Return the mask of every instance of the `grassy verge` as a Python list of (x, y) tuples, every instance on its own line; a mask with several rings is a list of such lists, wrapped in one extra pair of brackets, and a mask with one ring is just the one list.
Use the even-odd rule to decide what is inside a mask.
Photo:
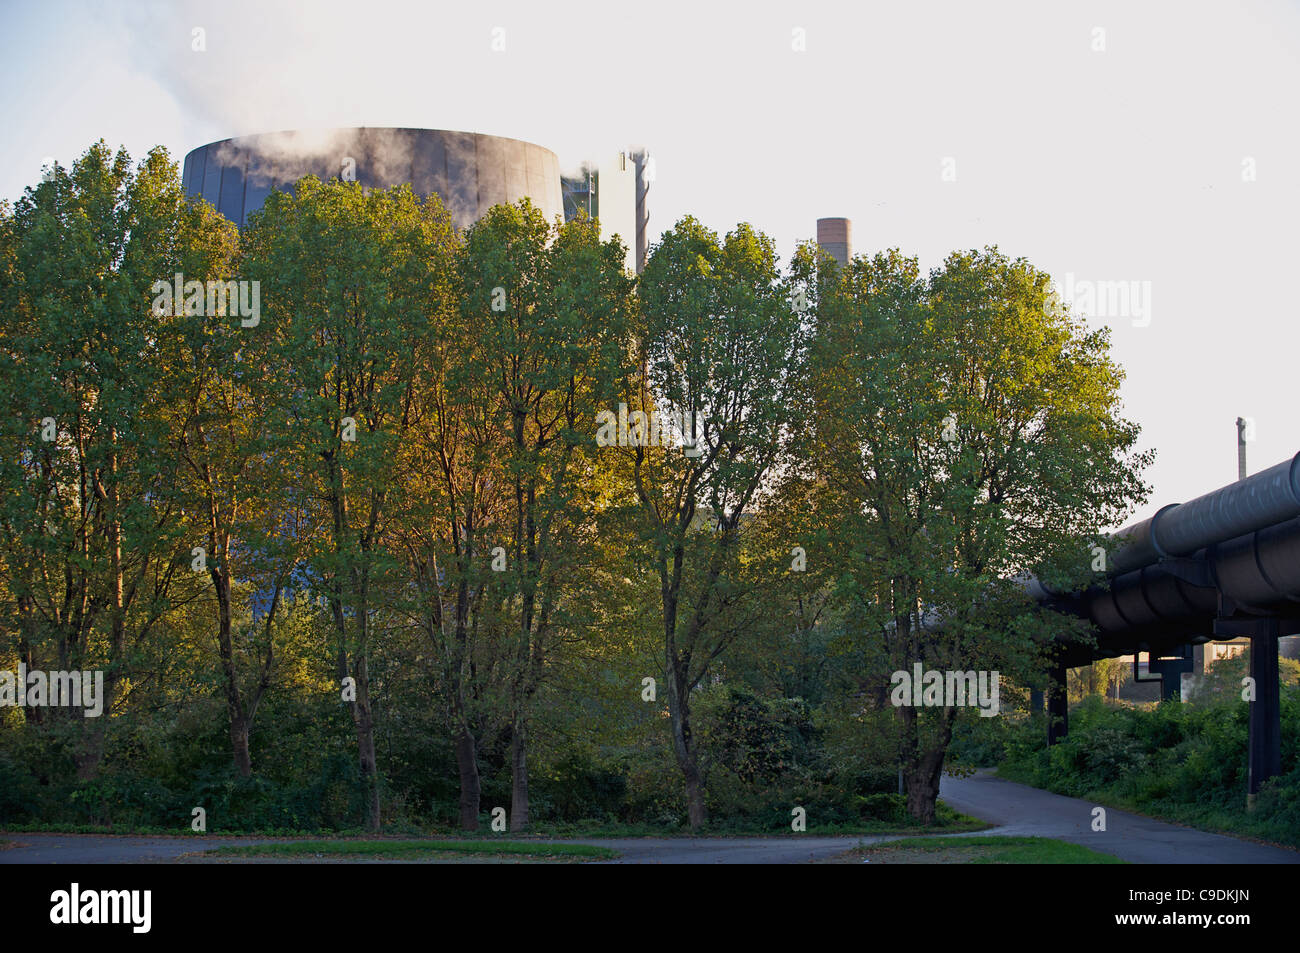
[(473, 856), (518, 860), (570, 860), (576, 861), (613, 859), (619, 853), (610, 849), (580, 844), (555, 844), (513, 841), (457, 840), (364, 840), (352, 841), (336, 840), (314, 841), (252, 845), (226, 846), (202, 852), (203, 857), (264, 857), (289, 859), (344, 858), (354, 859), (429, 860), (455, 859)]
[(1040, 837), (993, 837), (950, 838), (917, 837), (857, 848), (835, 858), (833, 862), (863, 862), (891, 864), (1121, 864), (1126, 862), (1116, 857), (1063, 841)]
[(842, 824), (817, 824), (810, 812), (806, 832), (795, 834), (790, 829), (788, 820), (778, 827), (716, 819), (695, 833), (685, 827), (673, 828), (644, 824), (634, 825), (604, 822), (538, 823), (530, 827), (530, 835), (553, 837), (616, 838), (643, 837), (776, 837), (785, 835), (796, 836), (851, 836), (912, 835), (928, 833), (961, 833), (985, 830), (992, 826), (987, 822), (952, 810), (940, 803), (934, 825), (929, 827), (895, 820), (867, 820)]

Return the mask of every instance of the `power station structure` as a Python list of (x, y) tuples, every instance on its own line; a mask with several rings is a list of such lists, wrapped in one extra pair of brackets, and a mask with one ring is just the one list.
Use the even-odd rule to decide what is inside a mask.
[(465, 132), (430, 129), (362, 127), (278, 132), (227, 139), (197, 147), (186, 155), (181, 179), (188, 196), (209, 201), (221, 214), (242, 228), (274, 189), (290, 191), (299, 179), (311, 173), (326, 182), (334, 178), (358, 182), (365, 188), (386, 188), (407, 183), (422, 197), (437, 193), (458, 229), (468, 228), (496, 204), (514, 203), (526, 197), (550, 220), (575, 218), (581, 208), (600, 220), (603, 238), (617, 234), (628, 249), (627, 269), (640, 272), (645, 260), (648, 182), (653, 176), (648, 153), (627, 151), (593, 168), (591, 196), (586, 204), (568, 198), (557, 155), (545, 147), (515, 139)]
[(640, 274), (644, 267), (648, 249), (647, 230), (649, 217), (647, 201), (650, 185), (654, 178), (653, 160), (644, 149), (623, 151), (602, 161), (584, 163), (572, 174), (560, 177), (565, 219), (569, 221), (581, 214), (599, 219), (603, 235), (620, 235), (628, 249), (627, 270)]

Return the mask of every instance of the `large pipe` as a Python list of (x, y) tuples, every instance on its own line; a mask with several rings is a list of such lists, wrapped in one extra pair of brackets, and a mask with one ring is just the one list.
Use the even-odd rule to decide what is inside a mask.
[[(1299, 454), (1265, 471), (1184, 504), (1164, 506), (1155, 515), (1112, 536), (1121, 542), (1108, 561), (1109, 584), (1079, 593), (1055, 593), (1031, 576), (1017, 580), (1035, 602), (1050, 603), (1091, 620), (1098, 630), (1098, 651), (1101, 655), (1131, 651), (1139, 641), (1154, 644), (1168, 636), (1180, 643), (1210, 639), (1214, 620), (1219, 615), (1221, 596), (1250, 614), (1295, 616), (1300, 613), (1300, 458)], [(1195, 557), (1186, 564), (1161, 564), (1162, 558)]]
[[(1300, 519), (1294, 519), (1215, 544), (1195, 554), (1207, 573), (1206, 584), (1188, 582), (1161, 565), (1150, 565), (1115, 576), (1107, 588), (1096, 588), (1074, 597), (1064, 597), (1079, 613), (1091, 619), (1103, 633), (1116, 633), (1211, 620), (1218, 614), (1220, 593), (1248, 612), (1290, 614), (1300, 608)], [(1053, 596), (1032, 583), (1026, 589), (1041, 603)]]
[(1152, 517), (1122, 530), (1112, 536), (1108, 564), (1113, 573), (1120, 574), (1154, 564), (1162, 558), (1190, 556), (1211, 544), (1230, 540), (1300, 516), (1300, 458), (1299, 454), (1259, 473), (1183, 504), (1171, 504), (1163, 507)]

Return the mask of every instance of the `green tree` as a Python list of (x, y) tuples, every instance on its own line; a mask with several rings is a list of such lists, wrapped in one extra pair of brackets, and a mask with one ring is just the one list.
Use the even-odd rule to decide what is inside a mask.
[[(804, 321), (780, 275), (772, 241), (743, 223), (723, 241), (695, 220), (687, 217), (662, 236), (641, 277), (641, 370), (629, 405), (646, 416), (642, 427), (633, 426), (627, 453), (645, 552), (659, 576), (664, 663), (673, 750), (685, 784), (690, 825), (696, 829), (707, 821), (703, 776), (691, 716), (691, 696), (716, 661), (745, 630), (738, 573), (744, 523), (788, 449), (804, 355)], [(688, 446), (648, 445), (653, 416), (678, 418)]]
[(505, 482), (506, 524), (497, 528), (498, 599), (514, 622), (505, 687), (512, 777), (511, 830), (525, 830), (529, 813), (527, 745), (531, 703), (546, 673), (549, 644), (557, 630), (586, 615), (582, 606), (593, 530), (595, 483), (601, 477), (592, 455), (596, 413), (610, 406), (617, 384), (630, 373), (629, 296), (633, 281), (623, 273), (624, 248), (616, 242), (600, 243), (597, 223), (584, 219), (553, 228), (526, 199), (518, 206), (496, 206), (467, 232), (461, 268), (463, 315), (473, 330), (457, 363), (461, 379), (489, 381), (500, 477)]
[(275, 411), (287, 424), (277, 453), (287, 471), (299, 477), (322, 504), (325, 545), (314, 552), (314, 570), (328, 602), (338, 642), (337, 675), (353, 714), (369, 830), (380, 828), (380, 782), (376, 761), (369, 664), (376, 628), (401, 581), (402, 562), (384, 542), (387, 521), (409, 476), (398, 466), (402, 446), (411, 436), (415, 396), (451, 305), (454, 233), (449, 215), (435, 196), (421, 202), (408, 187), (366, 192), (357, 183), (321, 183), (310, 176), (299, 182), (293, 195), (274, 191), (246, 231), (245, 272), (261, 282), (263, 301), (262, 333), (268, 336), (266, 373), (281, 397)]
[[(1109, 357), (1106, 332), (1088, 330), (1050, 301), (1048, 275), (992, 249), (952, 255), (924, 281), (916, 262), (895, 252), (854, 260), (842, 271), (827, 263), (821, 271), (813, 378), (816, 394), (812, 464), (840, 506), (843, 559), (857, 626), (881, 679), (921, 662), (927, 669), (1029, 671), (1050, 635), (1068, 624), (1025, 613), (1012, 576), (1045, 568), (1061, 574), (1082, 560), (1081, 538), (1117, 521), (1146, 495), (1139, 475), (1150, 455), (1132, 452), (1138, 429), (1118, 416), (1120, 371)], [(944, 756), (958, 709), (897, 707), (900, 753), (911, 814), (922, 821), (932, 820)]]
[[(69, 170), (56, 166), (44, 182), (26, 192), (5, 222), (1, 388), (6, 406), (0, 473), (5, 583), (13, 599), (19, 654), (30, 665), (104, 671), (104, 710), (107, 715), (131, 684), (133, 657), (168, 614), (183, 572), (179, 548), (186, 534), (177, 488), (180, 436), (175, 370), (164, 357), (166, 342), (194, 317), (179, 313), (158, 314), (153, 308), (153, 282), (177, 272), (204, 279), (222, 260), (226, 250), (219, 226), (186, 203), (176, 167), (162, 149), (154, 149), (135, 171), (124, 149), (114, 156), (102, 141), (89, 149)], [(99, 770), (108, 718), (86, 719), (64, 709), (78, 740), (75, 758), (79, 777), (92, 778)]]
[[(295, 565), (314, 537), (313, 510), (288, 471), (279, 466), (274, 450), (282, 428), (274, 412), (277, 403), (265, 372), (267, 338), (226, 300), (225, 307), (213, 294), (219, 313), (186, 323), (167, 339), (163, 359), (176, 370), (182, 393), (181, 487), (194, 530), (193, 542), (202, 548), (216, 613), (216, 639), (235, 767), (243, 778), (252, 774), (249, 738), (260, 703), (270, 687), (275, 656), (275, 629)], [(198, 203), (193, 212), (223, 239), (224, 278), (237, 280), (236, 229), (206, 203)], [(251, 289), (245, 288), (244, 301), (249, 301)]]

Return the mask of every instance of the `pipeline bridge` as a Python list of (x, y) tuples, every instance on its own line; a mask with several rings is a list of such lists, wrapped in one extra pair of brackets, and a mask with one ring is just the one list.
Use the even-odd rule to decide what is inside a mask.
[(1062, 641), (1056, 649), (1047, 700), (1049, 745), (1056, 742), (1068, 732), (1067, 669), (1101, 659), (1133, 654), (1136, 679), (1140, 653), (1149, 653), (1148, 669), (1162, 680), (1162, 698), (1173, 698), (1183, 673), (1192, 671), (1192, 646), (1218, 639), (1250, 639), (1249, 670), (1255, 693), (1249, 704), (1248, 793), (1252, 795), (1281, 769), (1279, 638), (1300, 632), (1300, 453), (1265, 470), (1185, 503), (1162, 506), (1154, 515), (1111, 536), (1106, 549), (1106, 583), (1077, 593), (1054, 592), (1034, 577), (1025, 582), (1030, 595), (1041, 604), (1091, 620), (1096, 631), (1096, 646)]

